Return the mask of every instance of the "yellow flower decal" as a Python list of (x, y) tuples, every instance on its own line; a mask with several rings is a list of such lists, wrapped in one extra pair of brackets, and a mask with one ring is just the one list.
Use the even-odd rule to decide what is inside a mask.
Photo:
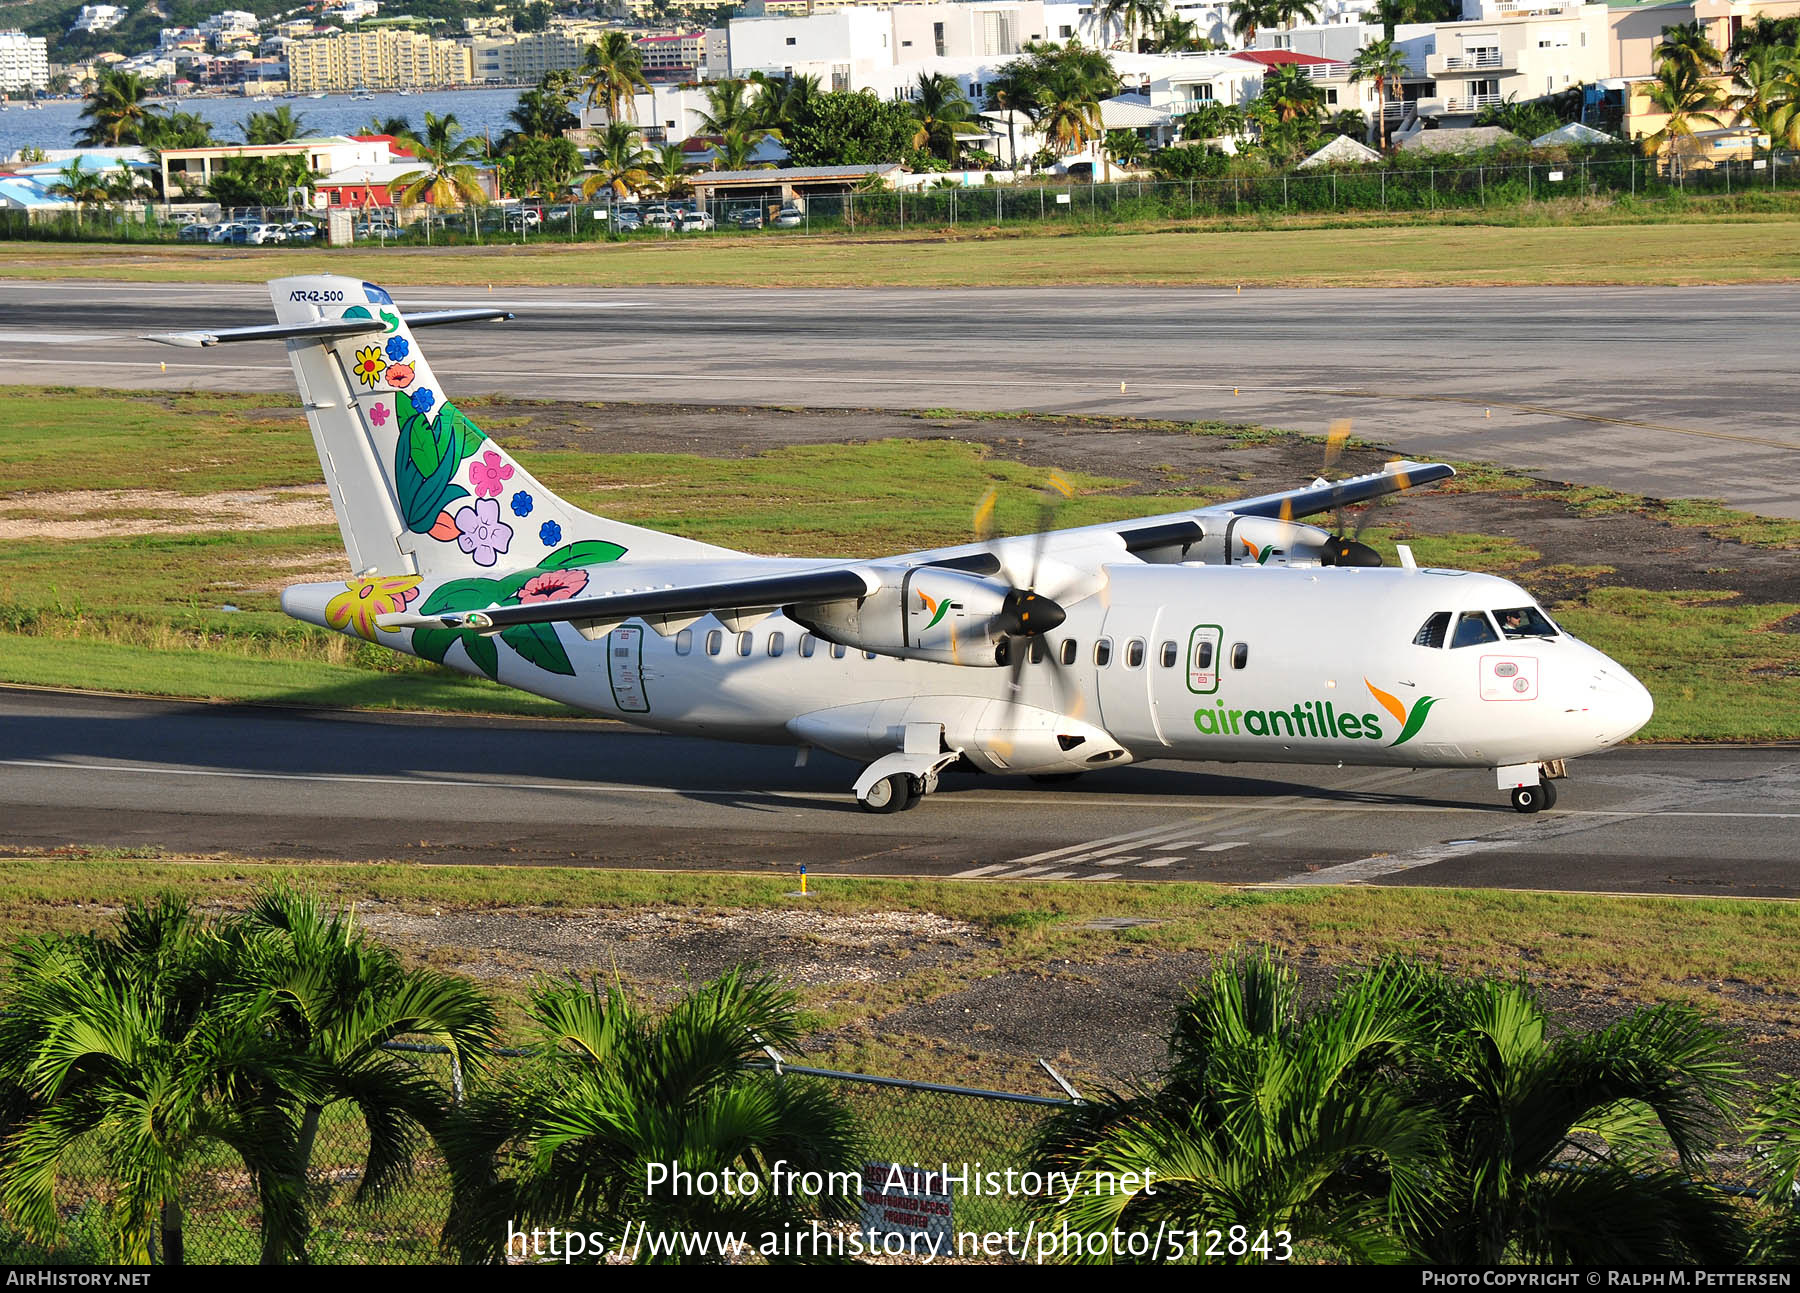
[[(340, 631), (349, 630), (370, 641), (376, 640), (378, 615), (403, 611), (418, 595), (420, 576), (378, 576), (347, 582), (345, 592), (331, 599), (325, 613), (328, 626)], [(383, 628), (379, 630), (392, 633), (400, 630)]]
[(355, 351), (354, 372), (365, 387), (372, 387), (381, 380), (387, 364), (379, 348), (374, 345)]

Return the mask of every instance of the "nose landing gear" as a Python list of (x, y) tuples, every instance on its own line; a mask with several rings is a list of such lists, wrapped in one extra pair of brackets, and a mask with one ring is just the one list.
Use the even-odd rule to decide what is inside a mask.
[(1555, 806), (1556, 792), (1553, 782), (1546, 781), (1536, 785), (1515, 787), (1510, 795), (1514, 809), (1521, 813), (1535, 813)]
[(1516, 812), (1534, 814), (1554, 807), (1558, 798), (1554, 781), (1567, 777), (1564, 760), (1558, 759), (1535, 764), (1521, 765), (1497, 769), (1497, 779), (1501, 789), (1511, 788), (1511, 803)]

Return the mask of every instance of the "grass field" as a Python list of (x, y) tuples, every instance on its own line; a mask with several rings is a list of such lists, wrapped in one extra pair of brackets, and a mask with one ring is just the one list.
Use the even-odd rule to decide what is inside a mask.
[(937, 235), (756, 237), (598, 245), (495, 245), (479, 248), (306, 250), (13, 242), (7, 243), (0, 275), (21, 278), (96, 278), (135, 281), (261, 282), (281, 274), (324, 270), (410, 286), (462, 284), (633, 286), (708, 285), (767, 287), (1148, 285), (1165, 284), (1378, 287), (1555, 284), (1689, 285), (1784, 281), (1800, 278), (1800, 217), (1791, 212), (1700, 214), (1608, 207), (1569, 216), (1596, 223), (1495, 224), (1470, 222), (1469, 212), (1422, 220), (1358, 218), (1329, 227), (1300, 218), (1226, 229), (1175, 226), (1101, 233), (1053, 233), (1029, 227)]
[[(562, 707), (288, 619), (278, 611), (279, 588), (289, 583), (345, 577), (343, 550), (324, 504), (310, 444), (288, 397), (105, 392), (11, 387), (0, 392), (13, 414), (0, 429), (0, 527), (18, 528), (0, 547), (0, 681), (207, 699), (528, 715), (566, 715)], [(526, 457), (545, 484), (598, 512), (744, 550), (797, 555), (874, 555), (966, 540), (972, 501), (996, 487), (1002, 533), (1034, 529), (1042, 472), (964, 440), (891, 440), (784, 448), (730, 461), (680, 454), (601, 454), (534, 448)], [(1645, 739), (1771, 739), (1800, 737), (1800, 635), (1780, 630), (1800, 602), (1740, 602), (1723, 593), (1603, 587), (1557, 609), (1571, 629), (1638, 670), (1660, 702)], [(1666, 505), (1609, 492), (1549, 485), (1475, 465), (1451, 484), (1457, 491), (1554, 499), (1579, 512), (1634, 510), (1759, 546), (1800, 547), (1800, 524), (1747, 517), (1708, 504)], [(1569, 574), (1518, 539), (1456, 531), (1405, 535), (1421, 562), (1484, 570), (1549, 584)], [(1253, 487), (1203, 483), (1177, 495), (1126, 494), (1117, 479), (1068, 472), (1077, 492), (1056, 519), (1068, 526), (1177, 510)], [(214, 519), (223, 499), (312, 486), (319, 522), (266, 528)], [(1218, 437), (1222, 451), (1279, 441), (1285, 433), (1208, 423), (1159, 430)], [(476, 413), (503, 442), (527, 418), (486, 418)], [(48, 522), (77, 526), (74, 537), (33, 529)], [(1368, 536), (1391, 552), (1395, 531), (1376, 528)]]

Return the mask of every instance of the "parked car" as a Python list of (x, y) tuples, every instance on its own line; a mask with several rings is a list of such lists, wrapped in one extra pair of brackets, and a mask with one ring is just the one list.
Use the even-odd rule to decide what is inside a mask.
[(282, 226), (288, 241), (309, 241), (318, 237), (321, 232), (320, 226), (304, 221), (296, 221)]
[(764, 228), (765, 217), (762, 211), (757, 208), (744, 207), (731, 212), (727, 218), (730, 224), (740, 229), (751, 230)]
[(643, 225), (648, 228), (665, 230), (674, 228), (676, 216), (668, 210), (658, 208), (646, 212), (643, 217)]
[(572, 215), (570, 206), (563, 205), (550, 208), (544, 212), (544, 218), (546, 222), (559, 223), (566, 225)]
[(400, 231), (397, 227), (385, 220), (367, 220), (357, 224), (354, 229), (354, 236), (360, 238), (375, 238), (383, 240), (398, 236)]
[(802, 225), (805, 221), (805, 214), (803, 209), (796, 205), (783, 205), (771, 222), (776, 227), (794, 227)]
[(214, 226), (208, 223), (190, 223), (183, 226), (178, 233), (179, 240), (185, 242), (205, 242), (212, 241)]
[(232, 221), (217, 224), (212, 227), (207, 240), (212, 243), (229, 243), (235, 240), (235, 231), (246, 222)]
[(508, 213), (506, 217), (506, 227), (510, 230), (522, 232), (538, 228), (542, 222), (541, 212), (535, 208), (522, 208)]
[(674, 227), (677, 232), (712, 231), (717, 226), (713, 216), (706, 212), (684, 211), (676, 216)]
[(612, 228), (619, 232), (634, 232), (640, 230), (645, 226), (642, 217), (635, 211), (627, 210), (615, 213), (612, 220)]

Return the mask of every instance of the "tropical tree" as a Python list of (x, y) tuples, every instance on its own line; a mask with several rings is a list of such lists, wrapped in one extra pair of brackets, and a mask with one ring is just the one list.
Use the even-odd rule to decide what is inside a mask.
[(1731, 68), (1732, 78), (1723, 106), (1731, 110), (1738, 120), (1748, 123), (1761, 135), (1769, 137), (1771, 151), (1785, 144), (1791, 148), (1800, 142), (1800, 49), (1753, 43), (1734, 55)]
[(648, 169), (652, 187), (665, 198), (677, 198), (685, 196), (691, 191), (691, 184), (687, 174), (687, 157), (679, 144), (665, 143), (652, 154)]
[(975, 110), (955, 78), (943, 73), (919, 72), (909, 106), (918, 124), (911, 140), (911, 147), (928, 151), (954, 165), (961, 139), (984, 133), (971, 121)]
[(770, 134), (767, 130), (733, 126), (722, 133), (715, 144), (713, 170), (735, 171), (758, 168), (753, 158), (757, 149)]
[(1243, 133), (1247, 120), (1244, 111), (1236, 106), (1214, 100), (1204, 102), (1175, 119), (1182, 139), (1190, 141), (1202, 141), (1220, 138), (1235, 137)]
[(755, 128), (761, 114), (750, 93), (753, 84), (746, 79), (728, 78), (709, 85), (707, 89), (708, 109), (700, 115), (700, 134), (719, 136), (733, 129)]
[(287, 105), (281, 105), (272, 111), (251, 113), (243, 126), (245, 142), (252, 145), (268, 145), (285, 143), (305, 137), (307, 130), (304, 119), (298, 116)]
[(384, 118), (378, 116), (371, 118), (369, 122), (363, 126), (360, 133), (367, 135), (381, 135), (390, 136), (402, 142), (412, 139), (414, 135), (410, 120), (404, 116), (391, 116)]
[(784, 140), (789, 152), (789, 163), (794, 166), (867, 165), (901, 161), (906, 155), (917, 123), (904, 104), (865, 91), (821, 93), (814, 97), (804, 114), (784, 130)]
[[(1408, 1238), (1428, 1217), (1443, 1154), (1442, 1117), (1408, 1102), (1385, 1073), (1425, 1043), (1404, 975), (1384, 968), (1355, 979), (1315, 1006), (1303, 1010), (1298, 975), (1267, 950), (1223, 960), (1179, 1009), (1171, 1036), (1169, 1073), (1162, 1088), (1136, 1094), (1109, 1093), (1051, 1119), (1034, 1144), (1034, 1168), (1077, 1174), (1077, 1189), (1046, 1202), (1044, 1224), (1086, 1237), (1112, 1233), (1246, 1232), (1263, 1243), (1225, 1254), (1226, 1260), (1254, 1263), (1291, 1256), (1266, 1236), (1279, 1231), (1313, 1255), (1336, 1261), (1400, 1260), (1412, 1255)], [(1100, 1171), (1139, 1188), (1095, 1189)], [(1149, 1260), (1171, 1261), (1204, 1253), (1179, 1254), (1166, 1246)]]
[(1362, 47), (1350, 60), (1348, 78), (1351, 83), (1373, 82), (1377, 98), (1376, 119), (1380, 147), (1385, 151), (1388, 145), (1389, 134), (1386, 108), (1389, 88), (1397, 86), (1410, 70), (1407, 58), (1388, 35)]
[(1718, 1120), (1731, 1109), (1742, 1071), (1719, 1029), (1682, 1005), (1640, 1010), (1606, 1029), (1551, 1037), (1548, 1019), (1531, 988), (1522, 982), (1459, 982), (1432, 971), (1413, 970), (1409, 996), (1432, 1046), (1414, 1055), (1406, 1070), (1416, 1104), (1442, 1122), (1449, 1154), (1443, 1198), (1420, 1242), (1426, 1260), (1448, 1264), (1549, 1263), (1559, 1265), (1603, 1265), (1615, 1262), (1680, 1265), (1741, 1260), (1743, 1239), (1727, 1197), (1696, 1179), (1716, 1138)]
[(485, 203), (487, 196), (480, 180), (476, 161), (484, 155), (482, 145), (474, 139), (460, 138), (461, 128), (453, 112), (440, 116), (428, 110), (425, 114), (425, 131), (415, 151), (420, 167), (396, 177), (396, 203), (410, 205), (422, 202), (438, 208)]
[[(987, 110), (1005, 113), (1008, 139), (1008, 167), (1018, 170), (1018, 154), (1016, 136), (1016, 117), (1020, 112), (1031, 118), (1037, 106), (1035, 80), (1020, 70), (1001, 70), (987, 84)], [(1013, 68), (1015, 64), (1009, 63), (1006, 68)]]
[(606, 126), (600, 137), (598, 146), (589, 157), (596, 172), (583, 183), (582, 194), (588, 200), (604, 188), (616, 199), (622, 199), (632, 194), (645, 191), (652, 184), (648, 167), (653, 161), (652, 155), (642, 146), (641, 137), (636, 127), (613, 121)]
[(502, 136), (502, 148), (509, 146), (513, 140), (522, 137), (553, 138), (561, 137), (565, 131), (578, 127), (581, 121), (569, 108), (576, 91), (565, 72), (546, 75), (533, 89), (523, 91), (507, 117), (512, 127)]
[(1155, 25), (1154, 32), (1149, 41), (1150, 52), (1165, 54), (1171, 54), (1209, 49), (1212, 43), (1209, 39), (1201, 37), (1196, 23), (1182, 18), (1173, 11), (1163, 15)]
[(589, 46), (586, 58), (579, 74), (588, 106), (593, 108), (604, 101), (609, 122), (635, 120), (635, 94), (641, 90), (647, 91), (642, 52), (628, 34), (620, 31), (607, 31), (596, 44)]
[(140, 145), (155, 154), (164, 150), (187, 149), (210, 146), (214, 141), (210, 124), (196, 112), (174, 111), (153, 116), (146, 121), (140, 133)]
[(1359, 109), (1347, 108), (1332, 114), (1322, 122), (1322, 133), (1329, 135), (1345, 136), (1358, 140), (1365, 140), (1369, 137), (1370, 129), (1367, 115)]
[(813, 102), (822, 92), (820, 78), (812, 75), (791, 75), (784, 78), (764, 78), (761, 90), (751, 106), (757, 126), (779, 137), (785, 137), (785, 131), (806, 118)]
[(1290, 29), (1302, 22), (1313, 22), (1317, 20), (1318, 10), (1317, 0), (1269, 0), (1271, 14), (1274, 24)]
[(1315, 118), (1322, 110), (1324, 102), (1321, 90), (1299, 64), (1278, 64), (1265, 69), (1259, 97), (1281, 122), (1290, 122), (1300, 118)]
[(1273, 0), (1230, 0), (1227, 11), (1230, 16), (1232, 32), (1241, 38), (1246, 48), (1253, 47), (1259, 30), (1276, 27), (1280, 20)]
[(1080, 151), (1102, 136), (1104, 130), (1097, 87), (1078, 67), (1066, 64), (1054, 65), (1036, 88), (1037, 111), (1034, 119), (1038, 132), (1057, 155), (1065, 157)]
[[(536, 1061), (509, 1070), (497, 1084), (472, 1096), (452, 1132), (453, 1205), (445, 1237), (465, 1261), (502, 1261), (509, 1229), (543, 1225), (620, 1235), (629, 1221), (654, 1232), (782, 1234), (854, 1216), (861, 1203), (853, 1194), (809, 1194), (785, 1187), (771, 1175), (773, 1166), (824, 1173), (857, 1171), (863, 1163), (855, 1120), (821, 1085), (746, 1070), (767, 1044), (785, 1050), (798, 1041), (796, 997), (770, 980), (735, 971), (703, 985), (655, 1019), (618, 989), (570, 981), (536, 986), (527, 1009), (540, 1034)], [(651, 1168), (676, 1164), (694, 1174), (732, 1172), (757, 1186), (710, 1194), (661, 1184)]]
[(500, 159), (500, 170), (508, 191), (516, 195), (541, 195), (561, 193), (570, 186), (583, 167), (583, 157), (580, 149), (569, 139), (520, 136), (513, 140)]
[(1126, 49), (1131, 52), (1141, 52), (1145, 32), (1152, 30), (1170, 16), (1166, 0), (1098, 0), (1094, 12), (1103, 45), (1110, 28), (1117, 24)]
[(117, 1194), (106, 1215), (115, 1257), (131, 1264), (185, 1262), (182, 1198), (185, 1183), (201, 1170), (215, 1171), (219, 1150), (241, 1161), (259, 1190), (264, 1241), (278, 1253), (299, 1253), (307, 1230), (303, 1196), (297, 1193), (296, 1098), (311, 1090), (311, 1073), (266, 1025), (255, 1000), (233, 999), (236, 946), (228, 930), (195, 915), (186, 901), (169, 897), (130, 906), (114, 934), (49, 936), (26, 941), (15, 950), (0, 998), (0, 1082), (15, 1115), (0, 1151), (0, 1197), (10, 1218), (40, 1242), (51, 1242), (59, 1228), (56, 1185), (78, 1143), (96, 1145)]
[(82, 147), (98, 147), (142, 144), (149, 125), (159, 114), (152, 100), (156, 90), (150, 79), (131, 72), (109, 69), (98, 72), (93, 90), (87, 95), (80, 117), (87, 123), (77, 135)]
[(1103, 146), (1108, 157), (1121, 166), (1134, 167), (1141, 165), (1149, 155), (1149, 145), (1135, 129), (1114, 129), (1106, 132), (1103, 141)]
[[(332, 1107), (348, 1106), (365, 1129), (369, 1147), (354, 1197), (359, 1201), (381, 1197), (408, 1178), (424, 1137), (441, 1135), (451, 1102), (444, 1088), (386, 1045), (404, 1037), (442, 1046), (465, 1075), (478, 1074), (493, 1040), (497, 1020), (492, 1005), (471, 982), (430, 970), (405, 968), (392, 948), (370, 939), (342, 912), (327, 913), (318, 898), (283, 885), (261, 892), (239, 926), (244, 940), (237, 993), (252, 995), (261, 1023), (292, 1056), (304, 1058), (314, 1078), (295, 1107), (293, 1189), (302, 1195), (322, 1118)], [(278, 1232), (264, 1232), (264, 1261), (280, 1260)]]
[(1384, 39), (1394, 39), (1396, 25), (1456, 21), (1461, 17), (1461, 0), (1377, 0), (1374, 10), (1375, 20), (1382, 24)]
[(225, 208), (254, 207), (272, 208), (289, 205), (295, 191), (305, 189), (316, 177), (302, 155), (289, 155), (228, 157), (222, 160), (207, 185), (208, 196)]
[(106, 202), (110, 196), (108, 185), (98, 172), (86, 169), (81, 158), (75, 157), (65, 162), (57, 172), (57, 179), (48, 186), (48, 191), (75, 204), (78, 214), (87, 206)]
[(1655, 56), (1659, 64), (1675, 64), (1699, 75), (1712, 74), (1724, 61), (1724, 55), (1710, 40), (1700, 22), (1694, 21), (1664, 28), (1661, 40), (1655, 49)]
[(1708, 78), (1691, 63), (1679, 57), (1661, 60), (1654, 77), (1647, 83), (1644, 92), (1651, 107), (1665, 117), (1662, 127), (1642, 140), (1642, 148), (1646, 156), (1655, 158), (1669, 153), (1673, 173), (1680, 174), (1682, 153), (1693, 147), (1696, 125), (1723, 125), (1719, 114), (1726, 102)]
[(1753, 1263), (1791, 1267), (1800, 1265), (1800, 1081), (1786, 1079), (1764, 1093), (1751, 1108), (1745, 1127), (1749, 1155), (1761, 1192), (1765, 1213), (1754, 1230), (1749, 1258)]

